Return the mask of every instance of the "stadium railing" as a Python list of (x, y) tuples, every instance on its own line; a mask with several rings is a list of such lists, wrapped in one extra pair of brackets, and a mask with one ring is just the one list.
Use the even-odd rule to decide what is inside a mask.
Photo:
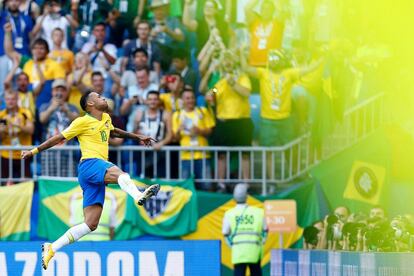
[[(341, 122), (337, 122), (333, 130), (325, 138), (320, 146), (315, 146), (310, 132), (305, 134), (285, 145), (276, 147), (262, 147), (258, 146), (244, 147), (193, 147), (165, 146), (159, 151), (135, 145), (127, 145), (109, 148), (117, 165), (133, 176), (174, 180), (182, 179), (183, 173), (181, 163), (184, 151), (193, 156), (198, 152), (205, 156), (210, 155), (210, 160), (202, 159), (201, 164), (202, 177), (194, 179), (199, 182), (233, 184), (245, 182), (258, 186), (262, 194), (266, 194), (274, 188), (274, 184), (287, 183), (302, 176), (322, 160), (327, 158), (357, 143), (362, 139), (380, 127), (385, 122), (384, 101), (385, 95), (379, 94), (358, 104), (344, 112)], [(78, 146), (59, 146), (39, 154), (32, 160), (31, 169), (34, 179), (40, 176), (53, 177), (75, 177), (80, 153)], [(243, 155), (247, 155), (250, 162), (250, 179), (243, 179), (242, 164)], [(227, 168), (224, 179), (219, 179), (218, 164), (219, 155), (224, 155)], [(30, 179), (25, 178), (22, 167), (18, 178), (5, 178), (0, 175), (0, 181), (22, 182)], [(0, 151), (25, 150), (33, 147), (15, 146), (0, 146)], [(12, 160), (8, 160), (9, 164), (9, 176), (14, 170)], [(191, 158), (190, 163), (191, 172), (195, 166), (195, 161)], [(207, 175), (207, 165), (211, 166), (211, 176)]]

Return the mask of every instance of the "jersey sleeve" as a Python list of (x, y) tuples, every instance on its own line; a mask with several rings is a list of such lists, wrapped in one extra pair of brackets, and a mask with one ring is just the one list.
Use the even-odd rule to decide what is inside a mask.
[(290, 69), (286, 71), (286, 74), (289, 79), (291, 82), (295, 82), (299, 80), (300, 73), (300, 69), (296, 69), (296, 68), (294, 69)]
[(69, 140), (77, 136), (83, 132), (85, 124), (84, 125), (84, 121), (81, 116), (80, 118), (75, 119), (66, 129), (61, 132), (63, 133), (61, 133), (66, 140)]
[(257, 74), (259, 79), (264, 77), (266, 70), (262, 68), (256, 68)]
[(173, 133), (177, 133), (177, 132), (179, 128), (179, 121), (178, 114), (179, 116), (178, 112), (174, 112), (173, 114), (172, 121), (172, 129)]
[(64, 69), (60, 64), (56, 63), (54, 63), (53, 68), (53, 79), (64, 79), (66, 78), (66, 74)]
[(251, 90), (251, 83), (249, 77), (247, 75), (243, 74), (244, 75), (241, 75), (237, 82), (240, 85), (250, 90)]
[(210, 110), (205, 108), (206, 107), (202, 107), (203, 114), (205, 114), (204, 121), (205, 119), (205, 127), (207, 128), (211, 128), (215, 126), (215, 121), (213, 116)]

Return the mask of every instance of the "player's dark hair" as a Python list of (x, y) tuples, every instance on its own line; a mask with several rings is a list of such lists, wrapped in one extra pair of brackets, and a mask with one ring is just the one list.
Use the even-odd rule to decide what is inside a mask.
[(144, 48), (140, 47), (138, 48), (133, 52), (133, 56), (135, 57), (137, 53), (143, 53), (148, 59), (148, 53)]
[(161, 94), (159, 92), (155, 90), (152, 90), (147, 93), (147, 97), (150, 95), (155, 95), (159, 96)]
[(99, 71), (95, 71), (91, 74), (91, 78), (92, 80), (95, 76), (99, 76), (103, 78), (103, 74)]
[(152, 28), (150, 22), (146, 20), (140, 20), (142, 21), (138, 21), (136, 25), (136, 29), (137, 28), (140, 26), (138, 25), (145, 24), (149, 27), (150, 31)]
[(80, 105), (83, 111), (87, 112), (86, 107), (87, 109), (87, 103), (89, 95), (94, 91), (88, 91), (84, 94), (83, 94), (80, 100)]
[(146, 72), (149, 76), (150, 72), (150, 68), (146, 65), (142, 65), (144, 66), (140, 66), (136, 68), (136, 72), (143, 71), (143, 70), (146, 71)]
[(49, 48), (48, 44), (46, 40), (41, 38), (36, 39), (32, 44), (31, 47), (33, 50), (34, 46), (39, 45), (40, 45), (46, 48), (47, 53), (49, 53)]
[(99, 21), (101, 22), (96, 23), (93, 28), (98, 27), (96, 26), (100, 26), (104, 27), (105, 30), (106, 27), (106, 23), (103, 21)]

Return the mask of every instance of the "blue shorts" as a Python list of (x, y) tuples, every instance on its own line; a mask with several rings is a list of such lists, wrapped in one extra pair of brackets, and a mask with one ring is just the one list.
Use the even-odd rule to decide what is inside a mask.
[(83, 208), (87, 207), (92, 205), (99, 204), (103, 206), (105, 197), (105, 184), (104, 180), (107, 169), (115, 165), (105, 160), (94, 158), (86, 159), (81, 161), (78, 167), (78, 179), (81, 187), (83, 191)]

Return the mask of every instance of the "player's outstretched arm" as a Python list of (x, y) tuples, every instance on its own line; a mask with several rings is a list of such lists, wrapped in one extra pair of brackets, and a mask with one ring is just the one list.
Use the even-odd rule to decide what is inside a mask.
[(157, 142), (157, 140), (151, 137), (143, 135), (140, 135), (133, 133), (128, 132), (118, 128), (113, 128), (115, 129), (110, 132), (111, 137), (124, 138), (126, 138), (136, 140), (140, 142), (142, 144), (146, 146), (151, 146), (152, 144)]
[(64, 136), (62, 134), (58, 134), (48, 139), (37, 147), (29, 151), (22, 151), (21, 156), (22, 159), (27, 159), (42, 151), (46, 150), (58, 144), (64, 140), (65, 140)]

